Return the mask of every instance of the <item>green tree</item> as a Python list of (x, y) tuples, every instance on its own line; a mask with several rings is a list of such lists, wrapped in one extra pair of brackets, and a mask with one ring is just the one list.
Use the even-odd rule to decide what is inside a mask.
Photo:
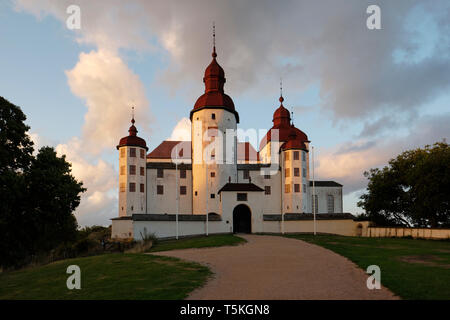
[(0, 98), (0, 176), (9, 171), (14, 172), (18, 170), (24, 170), (28, 168), (31, 162), (33, 149), (33, 143), (27, 134), (29, 127), (23, 122), (26, 120), (26, 116), (19, 107), (12, 104), (1, 96)]
[(32, 241), (27, 231), (29, 227), (29, 217), (26, 213), (23, 206), (26, 198), (26, 186), (24, 176), (24, 172), (28, 170), (32, 160), (33, 144), (27, 133), (30, 128), (24, 123), (26, 117), (22, 110), (2, 97), (0, 97), (0, 265), (5, 265), (21, 259), (29, 252), (29, 246)]
[(450, 149), (448, 144), (444, 141), (436, 143), (432, 146), (428, 145), (423, 148), (406, 151), (389, 161), (389, 165), (381, 169), (371, 169), (363, 174), (369, 179), (367, 193), (361, 196), (357, 206), (364, 208), (370, 219), (379, 225), (400, 225), (424, 227), (437, 227), (450, 226)]
[(53, 148), (47, 147), (40, 149), (36, 157), (33, 156), (33, 143), (28, 135), (29, 128), (24, 122), (27, 118), (19, 108), (0, 96), (0, 227), (0, 266), (5, 267), (19, 266), (27, 261), (34, 254), (45, 252), (55, 247), (62, 242), (74, 240), (76, 236), (77, 223), (73, 213), (80, 201), (80, 193), (85, 191), (81, 184), (71, 174), (71, 165), (65, 160), (65, 156), (59, 158)]
[(25, 179), (28, 190), (28, 198), (26, 206), (27, 213), (31, 214), (35, 223), (34, 232), (36, 232), (34, 237), (37, 241), (34, 242), (35, 247), (33, 251), (47, 251), (55, 247), (62, 242), (72, 241), (76, 240), (77, 231), (77, 223), (73, 212), (78, 206), (80, 202), (80, 194), (86, 190), (82, 187), (82, 183), (77, 181), (71, 174), (71, 164), (65, 160), (65, 155), (58, 157), (54, 149), (50, 147), (43, 147), (33, 160), (29, 170), (25, 176)]

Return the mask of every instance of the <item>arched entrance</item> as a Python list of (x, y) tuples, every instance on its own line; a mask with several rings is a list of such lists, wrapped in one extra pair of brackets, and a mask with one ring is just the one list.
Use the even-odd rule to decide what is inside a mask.
[(236, 206), (233, 211), (233, 232), (236, 233), (251, 233), (251, 212), (249, 207), (243, 204), (239, 204), (241, 205)]

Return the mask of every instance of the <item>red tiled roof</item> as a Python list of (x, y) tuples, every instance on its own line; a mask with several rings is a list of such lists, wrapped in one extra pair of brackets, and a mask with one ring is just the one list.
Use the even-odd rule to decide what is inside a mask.
[(191, 159), (191, 141), (164, 141), (157, 147), (147, 155), (147, 158), (154, 159), (172, 159), (172, 151), (178, 144), (178, 153), (179, 151), (178, 159)]
[(237, 159), (239, 160), (252, 161), (258, 161), (259, 159), (259, 154), (254, 148), (251, 144), (250, 142), (238, 142), (237, 151)]
[(263, 138), (260, 143), (259, 150), (262, 150), (266, 144), (272, 140), (272, 130), (277, 129), (278, 131), (278, 141), (285, 142), (289, 141), (289, 135), (292, 134), (292, 129), (294, 129), (296, 137), (296, 140), (298, 140), (298, 143), (291, 143), (297, 146), (304, 145), (304, 142), (309, 142), (307, 135), (302, 131), (294, 126), (290, 124), (291, 119), (289, 111), (283, 106), (284, 97), (280, 97), (280, 106), (276, 110), (273, 115), (273, 126), (267, 133)]
[(137, 134), (138, 130), (136, 128), (134, 124), (135, 123), (134, 116), (131, 121), (132, 124), (129, 129), (129, 136), (124, 137), (120, 139), (119, 144), (115, 147), (118, 149), (123, 146), (135, 146), (144, 148), (148, 151), (148, 148), (144, 139), (137, 136)]
[[(178, 143), (179, 155), (179, 159), (191, 159), (191, 141), (173, 141), (165, 140), (157, 147), (147, 155), (147, 158), (152, 159), (171, 159), (172, 151)], [(253, 161), (259, 160), (259, 154), (249, 142), (238, 142), (237, 152), (238, 154), (237, 156), (238, 160)]]
[(218, 63), (216, 59), (217, 55), (214, 47), (212, 55), (213, 59), (206, 69), (204, 75), (203, 81), (205, 85), (205, 93), (200, 96), (197, 100), (190, 114), (191, 118), (194, 112), (201, 109), (215, 107), (222, 108), (231, 112), (235, 114), (237, 122), (239, 122), (239, 116), (235, 109), (234, 103), (230, 97), (224, 93), (224, 85), (226, 81), (225, 74), (223, 69)]

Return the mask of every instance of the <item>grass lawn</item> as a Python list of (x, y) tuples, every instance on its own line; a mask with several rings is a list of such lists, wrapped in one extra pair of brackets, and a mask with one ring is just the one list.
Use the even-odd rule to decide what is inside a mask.
[[(73, 299), (108, 299), (184, 299), (192, 290), (203, 285), (208, 279), (211, 274), (210, 270), (206, 267), (196, 263), (186, 262), (173, 258), (156, 256), (145, 254), (106, 254), (102, 255), (58, 261), (47, 265), (12, 272), (0, 273), (0, 299), (42, 299), (46, 300)], [(176, 240), (159, 241), (150, 251), (163, 251), (167, 250), (191, 248), (212, 247), (244, 243), (245, 239), (231, 235), (213, 235), (206, 237), (206, 236)], [(81, 290), (67, 290), (66, 281), (69, 276), (66, 272), (68, 265), (78, 265), (81, 270)]]
[[(38, 267), (0, 274), (0, 299), (117, 299), (183, 299), (194, 289), (204, 284), (211, 274), (208, 268), (195, 263), (186, 262), (172, 258), (160, 257), (144, 254), (106, 254), (102, 255), (64, 260)], [(67, 290), (66, 281), (70, 275), (65, 273), (68, 265), (78, 265), (81, 270), (81, 290)]]
[(148, 251), (150, 252), (165, 251), (179, 249), (195, 248), (214, 247), (236, 245), (241, 244), (246, 242), (246, 240), (240, 237), (230, 234), (226, 234), (222, 235), (215, 235), (203, 236), (188, 238), (182, 238), (178, 240), (167, 240), (159, 241)]
[(364, 270), (370, 265), (378, 265), (381, 270), (381, 283), (403, 299), (450, 299), (450, 241), (442, 241), (393, 238), (375, 238), (349, 237), (329, 235), (286, 235), (289, 237), (298, 239), (322, 246), (348, 258)]

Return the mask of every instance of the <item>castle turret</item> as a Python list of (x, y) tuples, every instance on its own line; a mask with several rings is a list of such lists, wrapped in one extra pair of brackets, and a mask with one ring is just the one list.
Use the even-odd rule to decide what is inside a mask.
[(206, 69), (203, 80), (205, 87), (205, 93), (198, 98), (190, 114), (192, 125), (192, 158), (193, 194), (193, 214), (203, 214), (212, 212), (220, 213), (220, 202), (218, 194), (219, 189), (229, 181), (237, 182), (237, 138), (233, 136), (225, 136), (230, 128), (235, 134), (239, 117), (235, 109), (232, 99), (224, 93), (225, 75), (224, 71), (217, 61), (217, 54), (214, 42), (212, 57), (212, 61)]
[(281, 166), (283, 171), (283, 182), (284, 186), (283, 195), (283, 213), (301, 213), (307, 211), (307, 192), (309, 187), (308, 176), (308, 171), (307, 156), (308, 151), (304, 142), (297, 137), (297, 133), (294, 126), (291, 124), (291, 130), (287, 142), (282, 145), (281, 150), (283, 162)]
[(122, 138), (117, 146), (117, 150), (119, 150), (119, 216), (130, 216), (134, 213), (146, 213), (146, 153), (148, 149), (145, 140), (137, 136), (137, 130), (134, 124), (135, 122), (133, 115), (131, 122), (132, 124), (129, 129), (129, 135)]

